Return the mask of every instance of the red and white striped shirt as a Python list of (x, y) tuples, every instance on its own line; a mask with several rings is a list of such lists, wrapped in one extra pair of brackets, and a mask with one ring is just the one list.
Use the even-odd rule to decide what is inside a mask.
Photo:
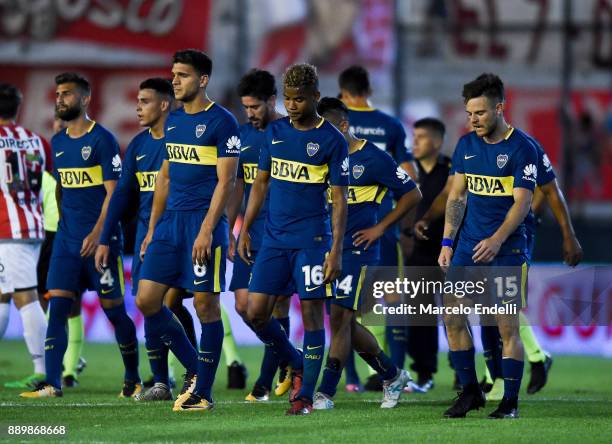
[(20, 126), (11, 124), (0, 126), (0, 240), (42, 240), (44, 235), (43, 217), (41, 203), (42, 174), (44, 170), (51, 171), (50, 146), (44, 138)]

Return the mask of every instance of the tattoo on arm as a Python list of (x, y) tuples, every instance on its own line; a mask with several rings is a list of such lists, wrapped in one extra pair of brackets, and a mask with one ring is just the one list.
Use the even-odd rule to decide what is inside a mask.
[(446, 222), (451, 228), (448, 238), (454, 239), (460, 226), (463, 219), (464, 214), (466, 206), (466, 203), (464, 199), (458, 198), (460, 199), (449, 199), (446, 208)]

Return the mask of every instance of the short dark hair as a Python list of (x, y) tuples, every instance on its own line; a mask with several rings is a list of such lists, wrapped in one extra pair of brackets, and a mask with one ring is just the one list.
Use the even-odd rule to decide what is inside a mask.
[(342, 101), (337, 98), (331, 97), (323, 97), (319, 102), (317, 106), (317, 110), (318, 114), (322, 116), (330, 114), (330, 113), (336, 116), (342, 120), (348, 120), (349, 112), (348, 108)]
[(319, 86), (317, 70), (315, 66), (307, 63), (303, 63), (301, 64), (296, 64), (289, 66), (285, 72), (283, 79), (285, 87), (304, 89), (309, 89), (317, 91)]
[(371, 89), (369, 75), (368, 71), (363, 67), (358, 65), (354, 65), (341, 72), (338, 79), (340, 88), (344, 89), (354, 96), (365, 96), (371, 94)]
[(22, 95), (19, 89), (12, 84), (4, 83), (0, 83), (0, 118), (7, 119), (14, 119), (17, 115), (17, 113), (22, 101)]
[(149, 78), (140, 83), (139, 88), (140, 90), (145, 89), (151, 89), (157, 92), (158, 94), (167, 96), (170, 98), (174, 98), (174, 93), (171, 81), (167, 79), (161, 78)]
[(504, 85), (499, 76), (491, 73), (483, 73), (474, 80), (464, 85), (462, 94), (465, 102), (477, 97), (484, 96), (497, 102), (505, 102)]
[(202, 51), (195, 49), (187, 49), (176, 51), (173, 57), (173, 63), (179, 63), (191, 65), (200, 75), (206, 75), (210, 77), (212, 72), (212, 60)]
[(422, 128), (437, 134), (442, 138), (444, 137), (445, 133), (445, 127), (444, 123), (440, 120), (436, 118), (431, 117), (427, 117), (418, 120), (413, 124), (413, 128), (417, 129), (418, 128)]
[(55, 83), (57, 86), (68, 83), (72, 83), (76, 84), (81, 91), (87, 95), (91, 95), (91, 87), (89, 81), (83, 76), (75, 72), (65, 72), (60, 74), (55, 77)]
[(271, 73), (265, 70), (254, 68), (245, 74), (241, 79), (238, 85), (237, 90), (239, 97), (243, 97), (248, 96), (257, 98), (257, 99), (266, 101), (272, 96), (277, 95), (277, 90), (275, 84), (275, 78)]

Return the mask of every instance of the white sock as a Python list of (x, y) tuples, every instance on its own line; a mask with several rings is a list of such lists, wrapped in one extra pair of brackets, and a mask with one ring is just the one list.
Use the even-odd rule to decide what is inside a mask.
[(3, 337), (7, 329), (9, 320), (10, 306), (10, 302), (6, 303), (0, 303), (0, 339)]
[(45, 374), (44, 346), (45, 342), (47, 326), (47, 321), (39, 301), (34, 301), (22, 307), (19, 311), (23, 322), (24, 338), (29, 352), (30, 352), (34, 366), (34, 373)]

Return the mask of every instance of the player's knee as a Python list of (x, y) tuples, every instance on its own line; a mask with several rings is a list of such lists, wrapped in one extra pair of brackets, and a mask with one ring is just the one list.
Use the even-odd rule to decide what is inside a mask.
[(323, 318), (323, 302), (317, 300), (315, 301), (302, 301), (302, 314), (304, 326), (305, 329), (310, 331), (324, 329)]
[(204, 323), (213, 322), (217, 321), (221, 319), (221, 313), (219, 297), (218, 295), (205, 295), (207, 296), (194, 297), (194, 306), (197, 315), (200, 321)]
[(160, 304), (156, 304), (151, 300), (139, 292), (136, 298), (136, 305), (140, 311), (144, 316), (150, 316), (156, 313), (160, 309)]
[(251, 304), (249, 304), (247, 311), (247, 321), (253, 328), (256, 331), (263, 329), (268, 321), (268, 317), (264, 311), (260, 310), (256, 307)]
[(273, 316), (278, 319), (285, 318), (289, 316), (290, 304), (290, 298), (286, 297), (279, 297), (276, 302), (274, 308), (273, 312)]
[(248, 303), (245, 301), (243, 301), (236, 299), (235, 304), (235, 308), (236, 312), (240, 315), (242, 319), (247, 320), (248, 320)]
[(516, 325), (500, 325), (499, 328), (500, 335), (504, 346), (509, 345), (520, 343), (521, 339), (520, 338), (519, 327)]

